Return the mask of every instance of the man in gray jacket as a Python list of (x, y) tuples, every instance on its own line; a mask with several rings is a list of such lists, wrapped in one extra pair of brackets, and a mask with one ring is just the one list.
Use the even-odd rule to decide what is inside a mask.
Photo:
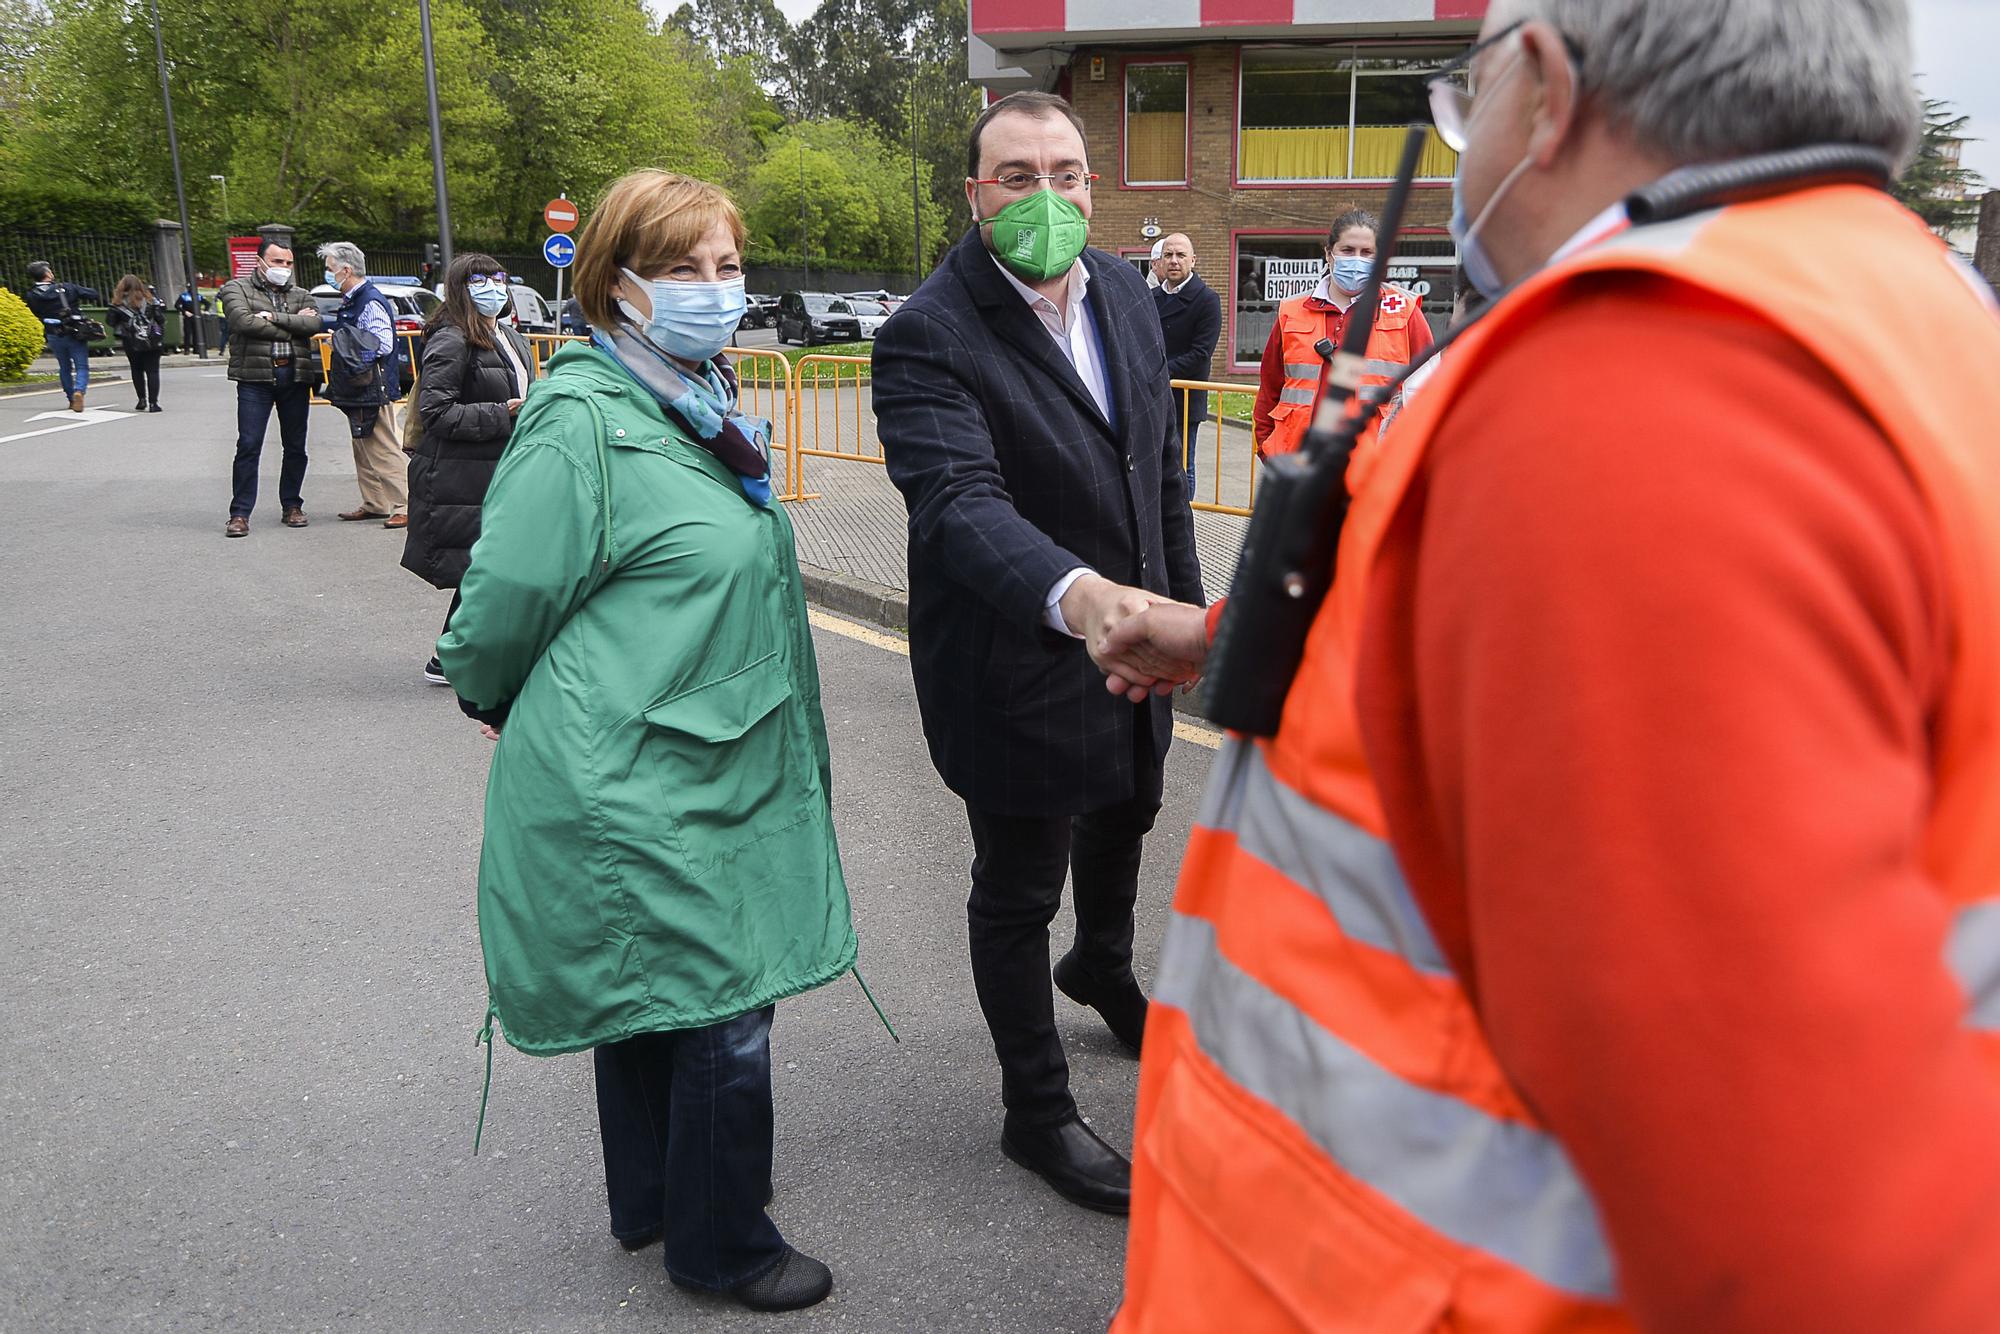
[(321, 330), (321, 317), (307, 290), (294, 282), (294, 256), (288, 244), (267, 238), (260, 243), (256, 272), (223, 284), (219, 294), (230, 339), (228, 377), (236, 383), (238, 427), (231, 506), (225, 536), (246, 537), (257, 494), (260, 455), (272, 410), (277, 412), (283, 453), (279, 495), (286, 527), (307, 527), (301, 492), (307, 466), (306, 431), (311, 391), (321, 378), (319, 358), (310, 339)]

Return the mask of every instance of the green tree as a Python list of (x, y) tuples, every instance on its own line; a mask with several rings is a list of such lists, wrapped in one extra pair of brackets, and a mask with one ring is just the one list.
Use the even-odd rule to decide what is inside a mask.
[[(908, 267), (914, 242), (908, 159), (893, 152), (869, 126), (829, 119), (794, 125), (771, 137), (768, 155), (751, 172), (747, 192), (752, 265), (763, 255), (803, 256), (811, 263), (900, 270)], [(927, 234), (942, 226), (941, 214), (928, 199), (928, 175), (920, 163), (919, 188), (926, 195), (924, 221)]]
[(737, 186), (760, 151), (754, 126), (769, 100), (745, 70), (719, 66), (680, 30), (656, 27), (635, 0), (556, 0), (541, 7), (541, 40), (517, 46), (499, 71), (511, 117), (505, 144), (505, 173), (515, 194), (506, 230), (517, 236), (536, 230), (542, 204), (562, 190), (588, 208), (613, 179), (639, 167), (659, 167)]
[(795, 29), (787, 49), (794, 109), (805, 116), (845, 119), (871, 125), (908, 160), (912, 151), (929, 176), (928, 196), (944, 221), (941, 228), (925, 227), (926, 264), (970, 225), (962, 187), (965, 138), (982, 105), (979, 91), (963, 76), (968, 27), (966, 0), (826, 0), (812, 17)]
[(1960, 197), (1969, 194), (1976, 196), (1983, 182), (1978, 173), (1958, 166), (1955, 157), (1950, 155), (1954, 141), (1961, 139), (1970, 117), (1956, 114), (1948, 101), (1929, 98), (1924, 99), (1924, 124), (1918, 151), (1894, 189), (1896, 196), (1940, 236), (1977, 223), (1979, 199)]
[(668, 18), (668, 26), (688, 36), (712, 54), (719, 63), (746, 62), (764, 87), (779, 88), (788, 82), (789, 70), (784, 56), (792, 32), (790, 23), (772, 0), (703, 0), (700, 4), (684, 3)]

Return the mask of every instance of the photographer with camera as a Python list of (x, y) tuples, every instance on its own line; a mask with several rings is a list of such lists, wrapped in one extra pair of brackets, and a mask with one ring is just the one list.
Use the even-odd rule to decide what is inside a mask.
[(103, 299), (98, 290), (77, 284), (55, 282), (53, 267), (46, 261), (34, 261), (26, 269), (31, 286), (23, 296), (27, 306), (43, 324), (46, 344), (58, 363), (61, 387), (72, 411), (82, 413), (89, 380), (88, 343), (103, 334), (102, 326), (81, 313), (82, 303), (101, 303)]

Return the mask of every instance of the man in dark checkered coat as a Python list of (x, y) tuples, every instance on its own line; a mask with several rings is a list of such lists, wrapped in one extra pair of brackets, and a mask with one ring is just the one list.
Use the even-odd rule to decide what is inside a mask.
[[(1159, 808), (1173, 714), (1166, 698), (1136, 704), (1110, 694), (1085, 648), (1122, 615), (1158, 598), (1203, 602), (1159, 322), (1138, 272), (1114, 256), (1080, 248), (1092, 191), (1081, 124), (1065, 102), (1045, 94), (1017, 94), (989, 107), (971, 131), (967, 191), (977, 225), (877, 335), (872, 392), (889, 471), (908, 503), (912, 665), (927, 741), (944, 783), (966, 803), (974, 848), (968, 915), (974, 982), (1001, 1063), (1005, 1153), (1084, 1206), (1122, 1214), (1129, 1200), (1129, 1163), (1080, 1121), (1054, 1019), (1048, 934), (1067, 873), (1074, 883), (1075, 944), (1053, 970), (1057, 987), (1098, 1011), (1116, 1036), (1136, 1053), (1147, 1003), (1130, 970), (1140, 848)], [(996, 222), (1009, 257), (1004, 266), (992, 248)]]

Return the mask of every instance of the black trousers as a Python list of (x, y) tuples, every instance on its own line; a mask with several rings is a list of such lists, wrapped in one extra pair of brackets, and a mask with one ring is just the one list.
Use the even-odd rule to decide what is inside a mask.
[(1128, 801), (1077, 816), (1029, 817), (1002, 815), (967, 806), (975, 852), (967, 911), (971, 961), (976, 990), (1001, 1066), (1003, 1103), (1008, 1113), (1034, 1125), (1059, 1121), (1075, 1113), (1064, 1052), (1055, 1026), (1048, 927), (1058, 912), (1066, 873), (1072, 881), (1076, 955), (1088, 973), (1113, 982), (1131, 978), (1135, 906), (1143, 840), (1160, 810), (1162, 759), (1153, 758), (1150, 733), (1141, 725), (1138, 796)]
[(130, 370), (137, 401), (146, 404), (157, 404), (159, 400), (160, 370), (162, 352), (158, 350), (137, 350), (128, 348), (125, 353)]

